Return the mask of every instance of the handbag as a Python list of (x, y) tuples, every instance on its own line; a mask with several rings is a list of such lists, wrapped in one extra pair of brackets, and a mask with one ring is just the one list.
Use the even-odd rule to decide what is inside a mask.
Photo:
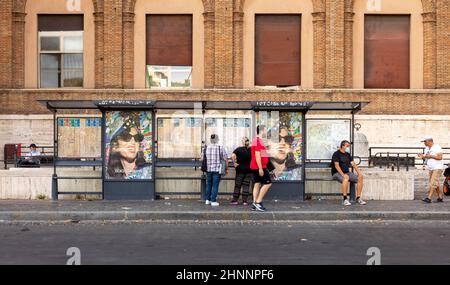
[(203, 153), (203, 157), (202, 161), (201, 170), (203, 172), (207, 172), (207, 164), (206, 149), (207, 147), (205, 146)]

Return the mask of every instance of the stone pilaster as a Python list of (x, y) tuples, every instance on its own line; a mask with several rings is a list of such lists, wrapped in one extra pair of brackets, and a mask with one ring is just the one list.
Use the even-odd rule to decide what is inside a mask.
[(326, 84), (325, 88), (344, 88), (344, 41), (345, 37), (344, 32), (344, 1), (326, 0)]
[(136, 0), (130, 0), (124, 2), (123, 14), (122, 18), (123, 22), (123, 77), (123, 88), (128, 89), (132, 89), (134, 86), (134, 35), (135, 15), (134, 11), (135, 5)]
[(25, 82), (25, 21), (26, 14), (25, 9), (26, 0), (16, 1), (13, 12), (12, 16), (13, 22), (13, 32), (12, 36), (13, 40), (12, 45), (12, 88), (18, 88), (16, 89), (24, 88)]
[(233, 21), (233, 86), (236, 88), (243, 88), (243, 34), (244, 24), (243, 17), (244, 19), (244, 14), (243, 10), (244, 0), (234, 0)]
[(344, 88), (353, 88), (353, 28), (354, 20), (353, 22), (354, 14), (354, 0), (345, 0), (344, 23)]
[(0, 88), (10, 88), (12, 81), (12, 41), (12, 35), (13, 29), (12, 24), (12, 20), (13, 0), (4, 0), (0, 2)]
[(228, 88), (233, 87), (233, 5), (233, 1), (227, 0), (215, 0), (215, 38), (214, 42), (215, 46), (215, 52), (214, 56), (215, 60), (214, 88)]
[(437, 18), (436, 33), (437, 52), (436, 56), (437, 74), (437, 88), (442, 89), (446, 89), (450, 88), (450, 21), (450, 0), (436, 0), (436, 14)]
[(324, 88), (326, 80), (326, 43), (325, 45), (326, 37), (326, 23), (325, 0), (313, 0), (313, 6), (314, 12), (312, 13), (313, 19), (313, 33), (314, 49), (313, 70), (313, 83), (315, 89)]
[(103, 56), (104, 60), (103, 64), (104, 68), (104, 88), (122, 88), (123, 84), (122, 80), (123, 58), (123, 40), (122, 27), (123, 23), (122, 6), (122, 0), (110, 0), (108, 1), (104, 1), (104, 28), (103, 32), (104, 50)]
[(204, 74), (204, 88), (214, 88), (215, 68), (215, 31), (215, 11), (214, 13), (215, 1), (213, 0), (203, 0), (204, 10), (203, 16), (204, 18)]
[(437, 71), (436, 54), (436, 5), (435, 0), (422, 0), (423, 8), (423, 15), (422, 13), (423, 20), (424, 42), (423, 41), (424, 49), (424, 72), (423, 76), (424, 84), (424, 88), (429, 89), (436, 89), (436, 75)]

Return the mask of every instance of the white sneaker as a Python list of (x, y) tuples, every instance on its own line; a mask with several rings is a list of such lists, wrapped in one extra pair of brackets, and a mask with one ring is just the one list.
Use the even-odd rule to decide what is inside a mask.
[(215, 207), (220, 205), (219, 204), (218, 202), (217, 202), (211, 202), (211, 206)]
[(205, 203), (205, 205), (210, 205), (212, 203), (208, 200), (206, 200)]
[(359, 199), (355, 202), (360, 205), (366, 205), (366, 202), (360, 198), (361, 199)]
[(351, 204), (349, 200), (347, 199), (346, 198), (343, 202), (343, 205), (346, 206), (351, 206)]

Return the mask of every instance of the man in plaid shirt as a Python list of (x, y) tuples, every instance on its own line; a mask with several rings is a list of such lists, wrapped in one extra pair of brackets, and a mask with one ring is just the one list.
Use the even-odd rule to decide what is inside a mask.
[(221, 175), (221, 162), (225, 160), (225, 174), (228, 174), (228, 156), (224, 147), (218, 144), (219, 138), (217, 134), (211, 134), (211, 144), (206, 147), (206, 151), (204, 154), (202, 151), (202, 160), (206, 155), (207, 165), (206, 180), (205, 203), (207, 205), (215, 206), (219, 206), (219, 203), (217, 201), (218, 189), (220, 181)]

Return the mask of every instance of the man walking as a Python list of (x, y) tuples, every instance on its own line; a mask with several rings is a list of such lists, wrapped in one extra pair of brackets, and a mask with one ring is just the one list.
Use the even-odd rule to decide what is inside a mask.
[[(363, 177), (361, 172), (356, 164), (353, 159), (350, 153), (350, 142), (346, 140), (341, 142), (339, 150), (334, 153), (332, 157), (332, 175), (335, 180), (339, 181), (342, 185), (343, 205), (348, 206), (352, 205), (348, 198), (347, 193), (349, 186), (349, 182), (357, 183), (357, 196), (356, 203), (361, 205), (365, 205), (367, 203), (361, 199), (361, 197), (363, 186)], [(356, 172), (356, 174), (350, 171), (350, 166), (352, 166)]]
[(444, 168), (442, 147), (437, 144), (435, 144), (431, 136), (426, 136), (422, 141), (426, 147), (424, 154), (418, 154), (419, 157), (425, 160), (425, 163), (429, 171), (429, 183), (430, 187), (427, 197), (422, 200), (427, 203), (431, 203), (431, 201), (434, 191), (436, 191), (438, 197), (436, 202), (443, 202), (443, 196), (440, 191), (439, 183), (439, 179), (442, 175)]
[(205, 152), (206, 153), (202, 155), (202, 159), (206, 157), (207, 163), (206, 181), (205, 202), (206, 205), (210, 205), (214, 207), (219, 206), (219, 203), (217, 202), (217, 198), (222, 169), (220, 168), (225, 167), (225, 174), (228, 174), (228, 159), (227, 154), (223, 146), (218, 144), (219, 138), (217, 134), (212, 134), (210, 140), (211, 144), (206, 147)]
[(248, 206), (248, 200), (250, 183), (252, 175), (250, 170), (251, 154), (250, 142), (248, 138), (244, 137), (242, 141), (243, 146), (239, 147), (235, 149), (232, 155), (232, 160), (236, 171), (235, 182), (235, 186), (233, 195), (233, 199), (230, 204), (233, 205), (237, 205), (239, 204), (238, 200), (241, 193), (241, 187), (242, 189), (242, 202), (244, 206)]
[(262, 203), (263, 199), (269, 190), (272, 184), (271, 178), (267, 166), (269, 159), (268, 154), (263, 142), (263, 138), (267, 136), (267, 128), (263, 125), (259, 125), (261, 126), (257, 126), (257, 137), (252, 141), (251, 150), (251, 159), (250, 168), (252, 171), (254, 184), (253, 191), (253, 199), (252, 210), (256, 210), (258, 211), (265, 212), (266, 210)]

